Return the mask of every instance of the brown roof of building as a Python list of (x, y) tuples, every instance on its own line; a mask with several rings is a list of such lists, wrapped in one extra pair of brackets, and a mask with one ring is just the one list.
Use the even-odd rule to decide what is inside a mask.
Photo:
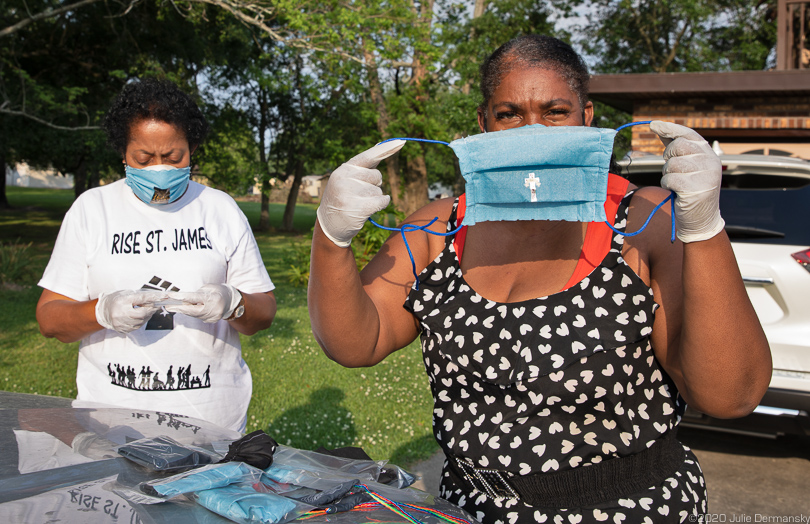
[(654, 99), (668, 99), (725, 96), (810, 96), (810, 70), (773, 70), (769, 71), (746, 71), (724, 72), (626, 74), (592, 75), (590, 82), (590, 98), (632, 113), (635, 101), (643, 102)]

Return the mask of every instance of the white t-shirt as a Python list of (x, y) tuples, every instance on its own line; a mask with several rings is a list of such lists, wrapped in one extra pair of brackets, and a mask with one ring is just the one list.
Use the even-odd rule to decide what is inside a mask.
[[(122, 180), (84, 192), (65, 215), (53, 252), (39, 286), (78, 301), (94, 300), (104, 291), (154, 289), (193, 292), (208, 283), (228, 283), (247, 294), (274, 290), (246, 218), (229, 195), (191, 181), (185, 194), (175, 203), (158, 206), (145, 205)], [(186, 315), (157, 312), (147, 324), (127, 335), (104, 329), (81, 339), (77, 375), (78, 399), (184, 415), (206, 420), (230, 429), (243, 430), (252, 390), (251, 375), (242, 357), (238, 333), (224, 320), (211, 325)]]

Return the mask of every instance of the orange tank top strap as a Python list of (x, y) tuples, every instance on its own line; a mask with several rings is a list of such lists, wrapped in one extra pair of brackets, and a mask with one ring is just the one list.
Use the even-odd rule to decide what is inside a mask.
[[(585, 238), (578, 262), (573, 274), (563, 289), (567, 289), (577, 284), (600, 264), (610, 250), (613, 232), (605, 222), (592, 222), (588, 224)], [(607, 219), (613, 226), (618, 208), (627, 191), (629, 181), (617, 175), (609, 174), (608, 180), (607, 197), (604, 207)], [(460, 265), (466, 237), (467, 229), (465, 225), (456, 233), (453, 243)], [(457, 218), (457, 224), (462, 223), (466, 208), (466, 194), (461, 194), (456, 212)]]

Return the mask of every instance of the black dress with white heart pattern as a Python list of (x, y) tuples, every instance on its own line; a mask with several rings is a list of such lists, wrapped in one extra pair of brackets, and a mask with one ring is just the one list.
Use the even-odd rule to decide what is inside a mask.
[[(622, 258), (623, 235), (613, 235), (610, 251), (600, 265), (578, 284), (552, 295), (515, 303), (496, 303), (480, 296), (465, 283), (450, 235), (441, 254), (420, 274), (420, 288), (411, 290), (404, 306), (419, 320), (424, 362), (434, 398), (434, 435), (445, 452), (474, 460), (476, 467), (503, 470), (519, 475), (567, 470), (641, 452), (654, 440), (675, 429), (685, 408), (674, 384), (655, 358), (649, 339), (657, 306), (652, 291)], [(588, 508), (541, 509), (513, 499), (495, 499), (450, 475), (445, 463), (440, 496), (464, 508), (483, 523), (683, 522), (706, 511), (705, 481), (696, 458), (689, 449), (679, 470), (660, 485)], [(632, 190), (624, 197), (616, 215), (615, 227), (621, 231), (625, 226)], [(450, 232), (456, 227), (457, 200), (447, 227)]]

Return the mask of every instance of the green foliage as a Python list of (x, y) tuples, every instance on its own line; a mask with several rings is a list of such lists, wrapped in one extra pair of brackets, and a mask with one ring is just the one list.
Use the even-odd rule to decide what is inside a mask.
[(752, 2), (744, 0), (652, 0), (644, 3), (631, 0), (593, 0), (586, 3), (590, 13), (587, 26), (583, 28), (580, 43), (588, 54), (595, 57), (597, 62), (596, 71), (602, 73), (644, 72), (715, 71), (742, 69), (764, 69), (775, 40), (775, 0)]
[[(248, 431), (263, 429), (280, 443), (307, 449), (320, 447), (361, 446), (376, 460), (389, 459), (402, 466), (435, 453), (438, 448), (431, 434), (431, 397), (419, 349), (415, 343), (394, 354), (372, 369), (346, 369), (326, 358), (311, 333), (305, 288), (294, 286), (283, 278), (292, 248), (309, 248), (308, 236), (277, 233), (257, 233), (256, 237), (262, 257), (275, 284), (278, 313), (271, 327), (252, 336), (241, 336), (243, 355), (250, 368), (253, 379), (253, 392), (248, 414)], [(77, 393), (75, 384), (78, 343), (64, 344), (41, 336), (35, 318), (35, 307), (41, 290), (34, 286), (17, 291), (0, 289), (0, 390), (75, 398)], [(52, 249), (61, 217), (70, 202), (70, 192), (9, 187), (9, 198), (17, 209), (14, 213), (0, 212), (0, 240), (15, 223), (14, 232), (23, 235), (21, 243), (33, 242), (36, 255), (32, 263), (40, 275)], [(315, 214), (311, 206), (299, 206), (302, 231), (314, 226)], [(238, 202), (254, 226), (258, 217), (258, 203)], [(272, 224), (280, 224), (282, 205), (272, 212)]]
[[(540, 0), (493, 0), (486, 3), (486, 10), (477, 18), (470, 17), (469, 4), (450, 1), (441, 3), (445, 14), (440, 24), (440, 41), (447, 51), (444, 61), (450, 75), (449, 80), (459, 88), (468, 85), (477, 106), (480, 101), (476, 91), (478, 80), (478, 68), (485, 58), (501, 45), (518, 36), (529, 34), (547, 34), (567, 39), (567, 32), (555, 30), (555, 25), (551, 19), (552, 9), (549, 2)], [(474, 121), (475, 113), (466, 115)]]
[(286, 275), (289, 283), (296, 287), (307, 287), (309, 282), (309, 273), (311, 253), (311, 248), (312, 234), (311, 231), (304, 242), (299, 240), (290, 242), (289, 249), (283, 257), (284, 262), (287, 267)]
[(30, 264), (30, 259), (32, 242), (24, 243), (5, 243), (0, 240), (0, 284), (21, 284), (31, 275), (32, 271)]
[(46, 339), (40, 334), (35, 317), (35, 309), (41, 290), (33, 285), (19, 290), (12, 290), (0, 286), (0, 320), (4, 328), (0, 331), (0, 389), (7, 391), (67, 397), (75, 397), (77, 393), (75, 382), (78, 344), (63, 344), (54, 339)]
[[(367, 221), (352, 241), (352, 249), (354, 253), (358, 268), (358, 270), (362, 270), (371, 260), (390, 236), (391, 232), (380, 228)], [(406, 217), (404, 213), (397, 210), (390, 203), (387, 208), (378, 213), (373, 217), (377, 223), (383, 226), (392, 227), (397, 227), (404, 221)]]
[[(285, 273), (289, 282), (296, 287), (306, 287), (309, 282), (309, 273), (312, 237), (312, 231), (303, 240), (299, 239), (290, 243), (289, 249), (284, 257)], [(367, 221), (352, 241), (351, 248), (355, 257), (358, 270), (362, 270), (371, 260), (390, 236), (390, 232), (380, 228)], [(397, 210), (390, 204), (387, 208), (376, 214), (373, 218), (381, 225), (391, 227), (399, 226), (405, 219), (405, 214)]]
[(761, 70), (775, 65), (771, 52), (776, 47), (776, 24), (777, 0), (759, 0), (755, 2), (744, 0), (725, 0), (722, 13), (726, 18), (725, 23), (718, 24), (705, 38), (714, 48), (721, 60), (722, 65), (729, 70)]
[(264, 170), (259, 162), (257, 146), (252, 127), (244, 112), (236, 109), (227, 103), (224, 107), (209, 107), (208, 114), (211, 125), (211, 131), (205, 142), (201, 145), (199, 153), (195, 155), (195, 164), (199, 164), (199, 173), (207, 178), (211, 185), (234, 195), (245, 195), (257, 181), (261, 180)]
[[(614, 129), (632, 120), (632, 115), (621, 110), (601, 103), (594, 102), (594, 125), (601, 128)], [(613, 153), (616, 159), (620, 159), (631, 150), (632, 134), (632, 128), (625, 128), (616, 135), (614, 142)]]

